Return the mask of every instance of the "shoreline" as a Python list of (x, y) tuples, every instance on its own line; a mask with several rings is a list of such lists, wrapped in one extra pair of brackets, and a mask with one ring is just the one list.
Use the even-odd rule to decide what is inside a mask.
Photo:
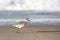
[(21, 29), (23, 32), (20, 31), (19, 33), (16, 33), (16, 28), (15, 27), (9, 28), (11, 27), (0, 27), (0, 40), (60, 40), (60, 27), (51, 27), (53, 26), (49, 27), (48, 26), (44, 27), (40, 26), (41, 27), (36, 26), (38, 27), (34, 26), (36, 27), (29, 27), (31, 26), (28, 27), (26, 26)]

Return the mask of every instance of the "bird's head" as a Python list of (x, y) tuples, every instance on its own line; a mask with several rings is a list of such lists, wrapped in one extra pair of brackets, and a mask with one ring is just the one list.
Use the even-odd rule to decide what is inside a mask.
[(29, 18), (25, 18), (24, 21), (30, 21)]

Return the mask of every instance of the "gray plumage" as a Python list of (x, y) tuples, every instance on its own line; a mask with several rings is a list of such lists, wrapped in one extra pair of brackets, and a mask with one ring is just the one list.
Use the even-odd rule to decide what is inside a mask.
[(23, 27), (24, 27), (25, 24), (29, 22), (27, 21), (31, 21), (27, 18), (24, 19), (24, 20), (12, 25), (11, 26), (17, 27), (17, 33), (19, 29)]

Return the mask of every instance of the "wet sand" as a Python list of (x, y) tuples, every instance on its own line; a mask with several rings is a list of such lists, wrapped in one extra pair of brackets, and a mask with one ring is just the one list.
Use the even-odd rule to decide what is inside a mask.
[(23, 30), (21, 31), (23, 32), (20, 31), (20, 33), (16, 33), (16, 28), (12, 27), (13, 28), (7, 27), (0, 27), (0, 40), (60, 40), (60, 27), (59, 26), (57, 27), (51, 27), (53, 26), (49, 27), (48, 26), (44, 27), (40, 27), (36, 26), (38, 27), (25, 27), (19, 30)]

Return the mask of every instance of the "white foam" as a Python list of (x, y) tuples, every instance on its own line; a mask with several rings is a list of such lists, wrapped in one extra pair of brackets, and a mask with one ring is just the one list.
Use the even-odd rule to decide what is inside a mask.
[[(11, 5), (8, 5), (10, 1), (8, 2), (8, 1), (5, 1), (5, 0), (3, 1), (3, 5), (0, 5), (1, 6), (3, 7), (3, 9), (5, 9), (5, 10), (49, 10), (49, 11), (59, 11), (60, 10), (60, 1), (59, 0), (13, 0), (15, 3), (12, 7)], [(4, 7), (6, 7), (4, 8)], [(1, 3), (2, 4), (2, 3)], [(5, 5), (5, 6), (4, 6)], [(2, 9), (1, 10), (2, 10)]]

